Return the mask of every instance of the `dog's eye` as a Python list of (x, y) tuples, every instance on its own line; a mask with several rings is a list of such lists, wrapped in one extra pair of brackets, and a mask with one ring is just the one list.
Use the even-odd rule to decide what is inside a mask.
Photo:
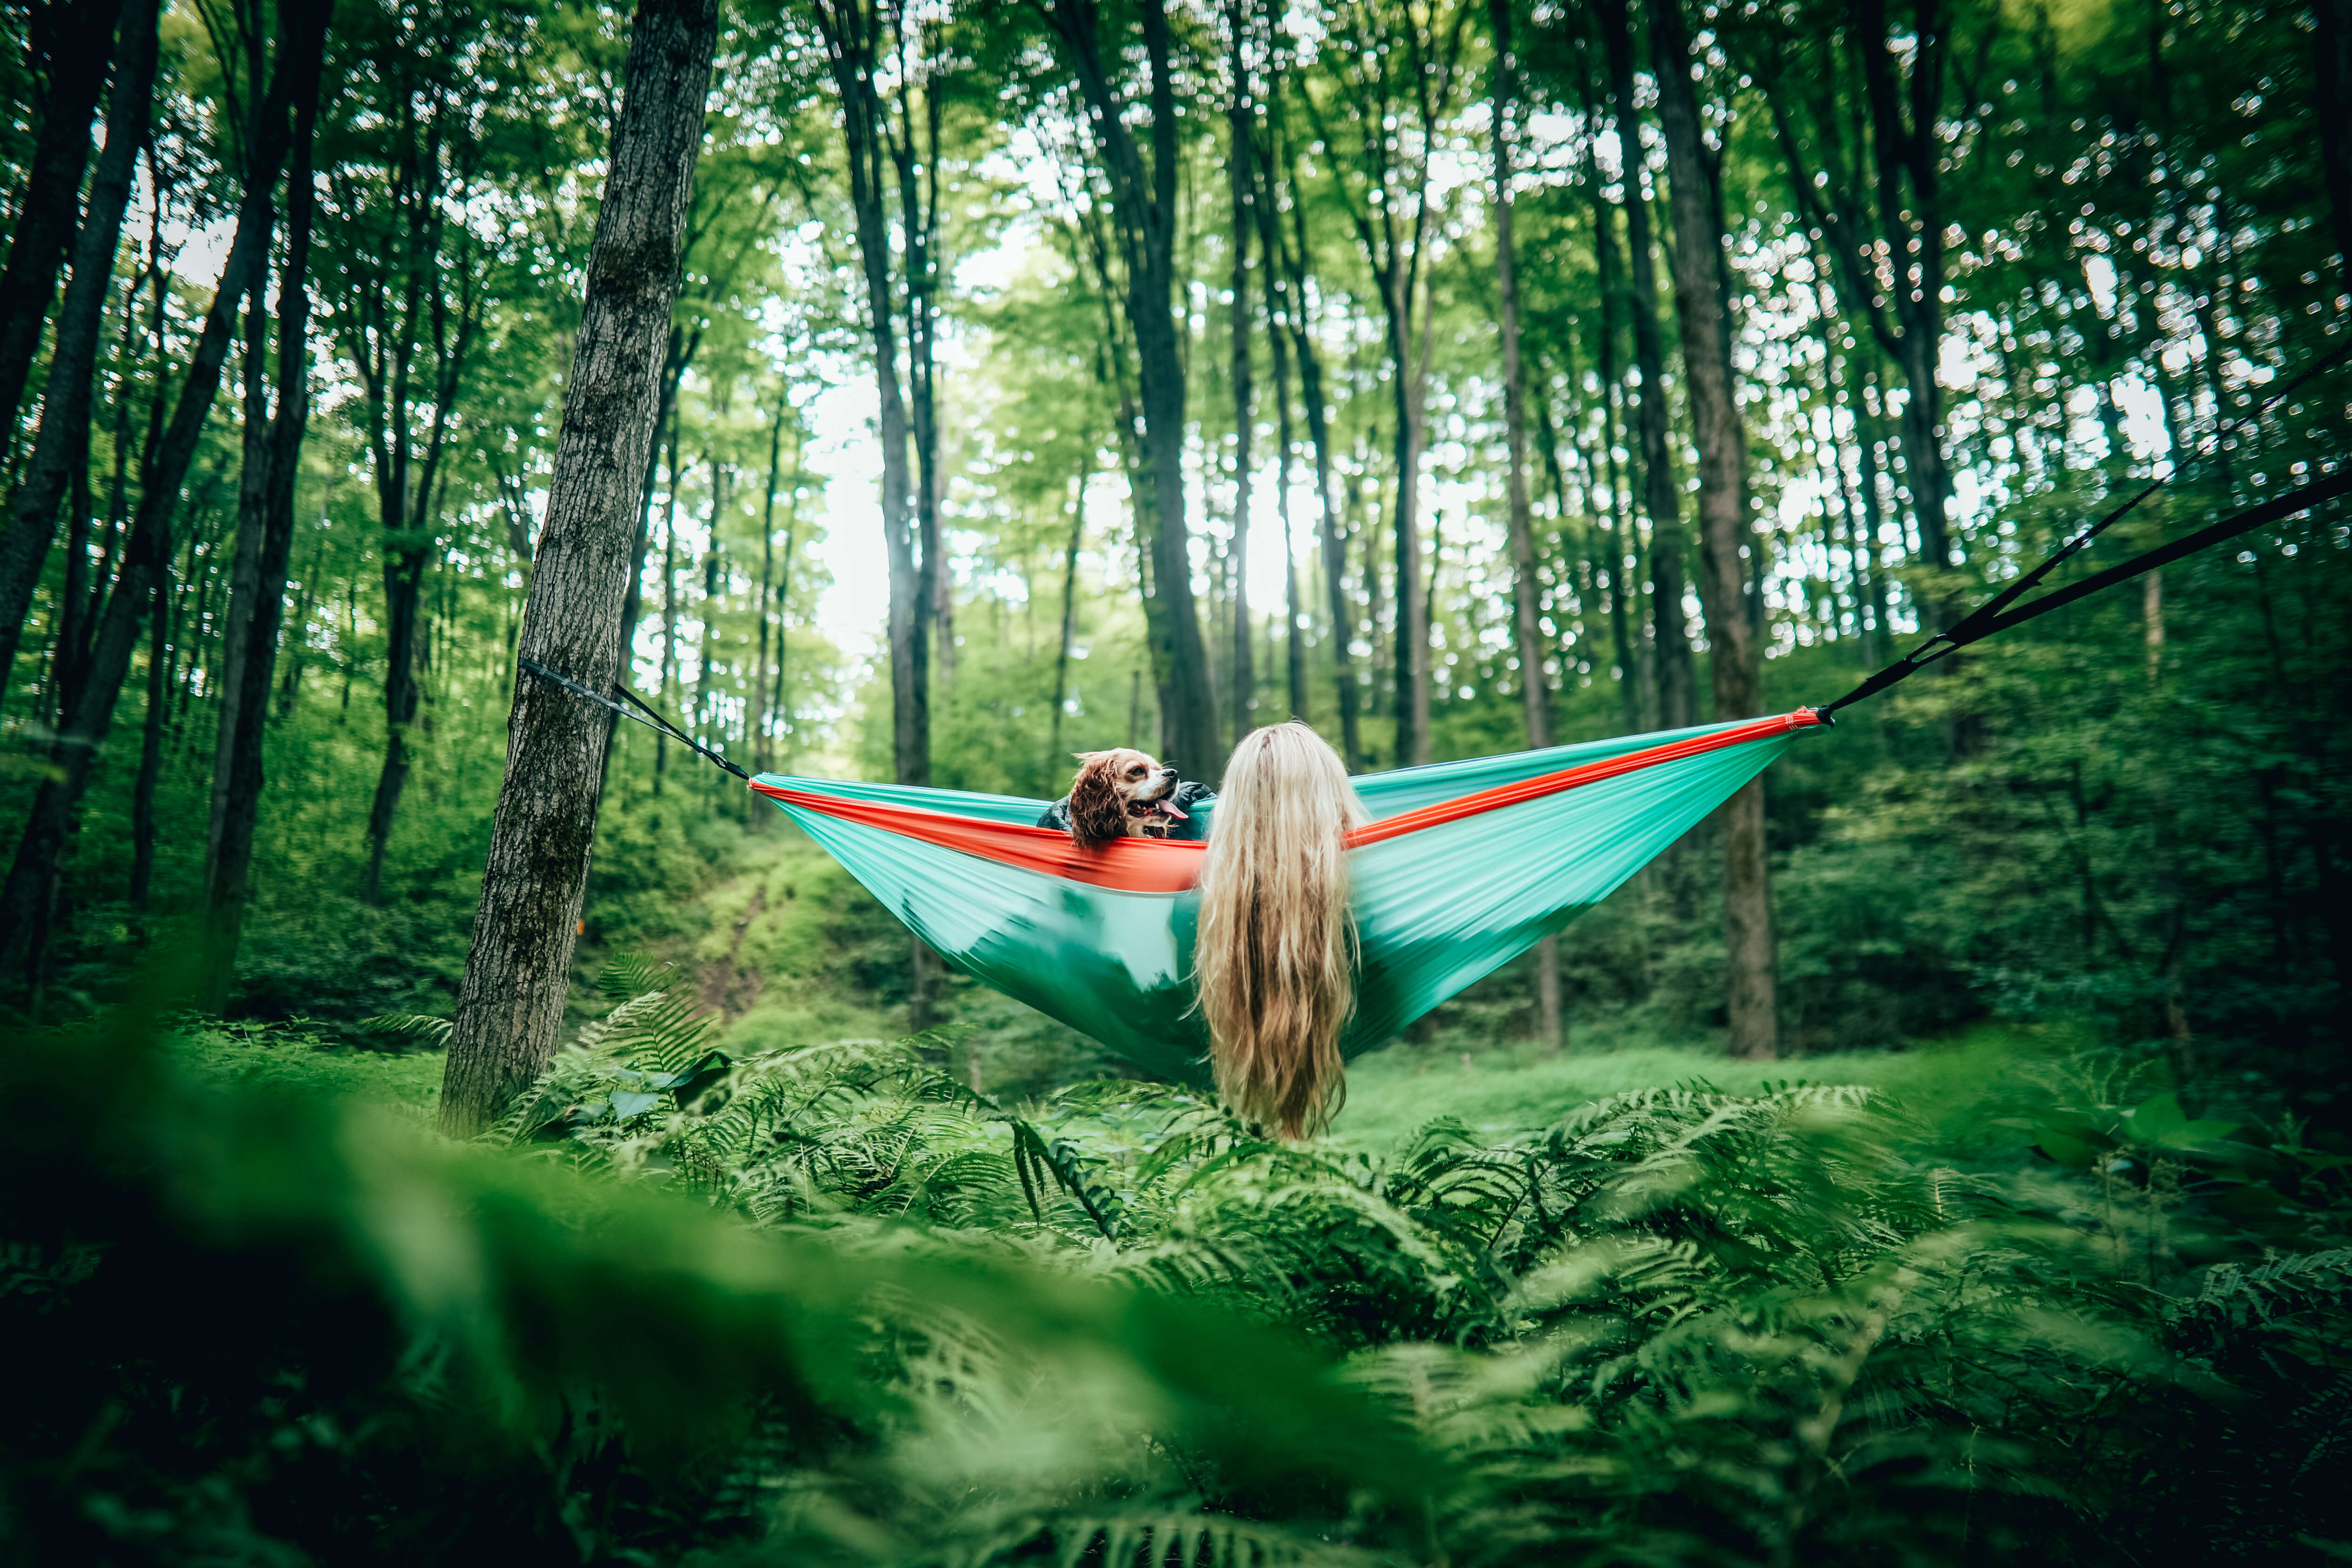
[(1128, 776), (1131, 778), (1140, 778), (1147, 772), (1141, 765), (1135, 765), (1127, 770)]

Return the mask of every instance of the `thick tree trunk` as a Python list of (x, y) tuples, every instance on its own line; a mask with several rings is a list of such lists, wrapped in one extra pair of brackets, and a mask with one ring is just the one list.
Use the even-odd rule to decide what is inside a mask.
[[(600, 684), (617, 666), (635, 520), (657, 408), (663, 347), (670, 323), (719, 26), (717, 0), (642, 0), (635, 16), (622, 103), (608, 157), (608, 178), (590, 253), (583, 308), (520, 641), (520, 655), (572, 678)], [(440, 1110), (445, 1131), (470, 1135), (489, 1121), (506, 1095), (551, 1060), (562, 1022), (596, 821), (606, 729), (604, 710), (560, 688), (518, 674), (510, 721), (509, 753), (469, 956), (456, 1013)]]
[(67, 491), (79, 467), (74, 455), (85, 447), (92, 407), (94, 367), (137, 156), (148, 135), (159, 49), (157, 0), (129, 0), (122, 18), (120, 58), (107, 118), (107, 142), (93, 173), (87, 217), (74, 241), (72, 273), (59, 310), (37, 433), (0, 543), (0, 693), (5, 689)]
[(1650, 519), (1651, 611), (1658, 704), (1657, 724), (1663, 730), (1685, 729), (1696, 721), (1694, 667), (1683, 603), (1685, 588), (1679, 495), (1669, 455), (1669, 409), (1664, 383), (1664, 349), (1660, 325), (1649, 205), (1642, 188), (1642, 160), (1627, 0), (1601, 0), (1599, 9), (1609, 63), (1615, 121), (1622, 152), (1635, 363), (1641, 384), (1637, 417), (1645, 508)]
[(1158, 601), (1148, 619), (1160, 685), (1161, 756), (1207, 783), (1221, 773), (1223, 757), (1214, 694), (1192, 587), (1182, 468), (1187, 410), (1185, 366), (1171, 307), (1180, 155), (1172, 39), (1164, 0), (1140, 0), (1140, 26), (1147, 67), (1152, 154), (1147, 166), (1102, 49), (1100, 7), (1096, 0), (1053, 0), (1053, 21), (1088, 110), (1088, 123), (1108, 179), (1127, 279), (1126, 312), (1137, 347), (1144, 478), (1135, 495), (1139, 531), (1149, 557), (1150, 594)]
[[(89, 129), (115, 47), (115, 28), (123, 0), (56, 0), (29, 8), (28, 52), (47, 66), (48, 89), (40, 105), (40, 130), (26, 171), (25, 201), (14, 226), (5, 269), (0, 269), (0, 423), (13, 422), (23, 395), (61, 269), (75, 237), (82, 182), (90, 149)], [(152, 6), (137, 6), (123, 37), (122, 75), (136, 68), (135, 54), (142, 48), (152, 58), (155, 27)]]
[[(1748, 576), (1741, 548), (1762, 549), (1747, 520), (1747, 439), (1730, 376), (1731, 319), (1721, 262), (1725, 243), (1713, 195), (1714, 179), (1691, 79), (1689, 47), (1679, 0), (1649, 0), (1661, 121), (1667, 151), (1673, 233), (1672, 266), (1687, 393), (1699, 458), (1702, 603), (1709, 641), (1714, 717), (1717, 721), (1751, 716), (1759, 711), (1760, 647), (1747, 603)], [(1741, 789), (1719, 812), (1724, 857), (1727, 1016), (1730, 1051), (1737, 1058), (1769, 1061), (1778, 1058), (1776, 966), (1765, 837), (1763, 782), (1760, 776)]]
[(168, 428), (142, 475), (141, 499), (115, 587), (94, 635), (87, 683), (50, 752), (50, 771), (37, 791), (5, 886), (0, 888), (0, 963), (26, 959), (79, 802), (108, 732), (152, 595), (159, 591), (169, 563), (172, 514), (214, 401), (236, 331), (236, 308), (257, 268), (266, 265), (271, 195), (290, 139), (287, 105), (312, 99), (318, 88), (327, 17), (325, 5), (288, 4), (281, 9), (278, 58), (247, 171), (244, 199), (219, 288), (203, 326)]
[[(288, 177), (286, 258), (278, 274), (277, 407), (261, 439), (246, 442), (247, 461), (260, 476), (247, 475), (242, 489), (257, 493), (253, 563), (247, 574), (244, 520), (241, 516), (237, 571), (233, 574), (222, 712), (216, 747), (207, 859), (208, 1003), (215, 1008), (226, 1003), (238, 950), (265, 770), (263, 743), (284, 610), (295, 524), (295, 490), (309, 409), (309, 322), (310, 304), (307, 276), (314, 205), (312, 155), (317, 108), (315, 95), (299, 104)], [(259, 400), (248, 401), (249, 428)]]

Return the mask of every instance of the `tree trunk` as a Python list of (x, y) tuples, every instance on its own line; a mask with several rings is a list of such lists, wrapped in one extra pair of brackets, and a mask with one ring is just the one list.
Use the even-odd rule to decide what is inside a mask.
[(140, 762), (134, 783), (132, 804), (133, 858), (128, 897), (133, 908), (143, 911), (148, 906), (152, 884), (157, 832), (155, 796), (160, 778), (171, 668), (167, 654), (171, 618), (167, 578), (160, 579), (150, 595), (148, 676)]
[[(91, 180), (87, 218), (74, 242), (72, 272), (59, 310), (37, 430), (0, 546), (0, 693), (6, 683), (56, 527), (57, 515), (78, 466), (73, 456), (85, 447), (92, 406), (95, 362), (137, 155), (148, 136), (159, 49), (157, 0), (127, 0), (121, 25), (121, 56), (107, 115), (107, 139)], [(39, 197), (28, 194), (27, 220)]]
[(1088, 453), (1078, 471), (1071, 510), (1071, 527), (1065, 555), (1065, 578), (1045, 775), (1049, 781), (1062, 775), (1067, 762), (1063, 751), (1063, 720), (1067, 696), (1067, 674), (1076, 626), (1076, 568), (1084, 538), (1086, 490), (1092, 468), (1091, 451), (1082, 439), (1081, 449)]
[(878, 430), (882, 457), (881, 512), (889, 575), (887, 633), (892, 680), (894, 773), (898, 783), (924, 784), (929, 780), (929, 590), (919, 555), (914, 489), (908, 465), (909, 419), (898, 370), (897, 310), (891, 271), (893, 253), (886, 207), (887, 117), (876, 79), (881, 55), (882, 7), (866, 0), (819, 0), (814, 8), (842, 102), (851, 199), (865, 285), (878, 402)]
[(386, 664), (384, 679), (385, 751), (368, 820), (369, 858), (363, 894), (370, 904), (381, 904), (383, 870), (398, 805), (413, 766), (406, 735), (417, 714), (422, 694), (415, 674), (415, 655), (424, 574), (429, 556), (424, 549), (387, 547), (383, 554), (382, 575), (385, 594)]
[(1652, 622), (1660, 730), (1679, 730), (1696, 723), (1695, 673), (1683, 602), (1685, 586), (1678, 492), (1669, 456), (1669, 409), (1664, 383), (1664, 353), (1656, 292), (1656, 260), (1652, 242), (1649, 203), (1642, 189), (1643, 164), (1627, 0), (1603, 0), (1599, 8), (1610, 68), (1615, 122), (1622, 155), (1635, 361), (1641, 383), (1637, 416), (1645, 507), (1651, 524)]
[(0, 898), (0, 963), (31, 957), (32, 938), (79, 803), (109, 728), (152, 594), (158, 592), (170, 561), (172, 515), (214, 401), (235, 332), (236, 306), (257, 268), (267, 264), (271, 194), (290, 138), (287, 105), (312, 99), (318, 88), (327, 17), (325, 5), (288, 4), (279, 12), (279, 56), (250, 158), (241, 210), (217, 291), (205, 321), (168, 428), (142, 475), (141, 500), (115, 585), (94, 637), (87, 683), (50, 751), (50, 770), (37, 791)]
[(1148, 168), (1104, 56), (1098, 0), (1053, 0), (1052, 19), (1088, 110), (1087, 121), (1107, 176), (1127, 280), (1126, 311), (1137, 349), (1145, 480), (1135, 495), (1139, 531), (1149, 557), (1150, 592), (1159, 602), (1150, 622), (1160, 690), (1161, 760), (1182, 764), (1191, 776), (1211, 783), (1222, 771), (1221, 727), (1192, 588), (1182, 468), (1187, 410), (1185, 366), (1171, 303), (1173, 288), (1180, 149), (1171, 34), (1164, 0), (1140, 0), (1140, 24), (1148, 72), (1152, 153)]
[(1612, 205), (1602, 193), (1591, 135), (1586, 138), (1585, 173), (1593, 195), (1595, 252), (1600, 315), (1596, 365), (1601, 383), (1602, 437), (1611, 496), (1608, 531), (1611, 552), (1607, 568), (1612, 653), (1616, 662), (1623, 725), (1628, 734), (1641, 733), (1645, 728), (1645, 709), (1629, 610), (1628, 588), (1635, 550), (1626, 489), (1616, 456), (1622, 429), (1618, 417), (1621, 374), (1618, 358), (1617, 313), (1623, 295)]
[[(1731, 380), (1731, 316), (1720, 262), (1726, 243), (1713, 195), (1715, 178), (1692, 85), (1690, 52), (1679, 0), (1649, 0), (1660, 113), (1667, 152), (1673, 234), (1672, 264), (1686, 387), (1699, 460), (1702, 605), (1707, 630), (1714, 717), (1718, 722), (1759, 712), (1761, 649), (1748, 607), (1748, 577), (1741, 548), (1762, 549), (1747, 521), (1747, 439)], [(1776, 969), (1765, 833), (1763, 781), (1759, 775), (1719, 809), (1724, 858), (1728, 1044), (1735, 1058), (1771, 1061), (1779, 1056)]]
[[(747, 708), (752, 735), (751, 756), (754, 773), (772, 772), (773, 750), (768, 695), (770, 689), (770, 605), (773, 582), (775, 496), (781, 480), (782, 434), (790, 408), (788, 389), (780, 390), (775, 421), (772, 428), (771, 455), (762, 510), (762, 545), (761, 580), (754, 609), (758, 625), (758, 652)], [(779, 644), (782, 628), (776, 627)], [(753, 819), (764, 823), (765, 816)]]
[[(1335, 495), (1331, 441), (1320, 362), (1307, 313), (1306, 231), (1303, 206), (1295, 197), (1296, 181), (1290, 181), (1295, 195), (1291, 204), (1292, 246), (1283, 263), (1289, 300), (1288, 330), (1298, 356), (1301, 395), (1316, 470), (1320, 551), (1328, 610), (1335, 696), (1340, 721), (1343, 756), (1350, 772), (1361, 772), (1365, 765), (1360, 729), (1360, 694), (1354, 670), (1351, 647), (1356, 628), (1346, 589), (1346, 541)], [(1261, 216), (1270, 232), (1275, 220), (1274, 164), (1269, 159)], [(1286, 142), (1278, 148), (1287, 179), (1288, 150)], [(1265, 250), (1271, 261), (1279, 246), (1269, 242)], [(1276, 94), (1272, 109), (1278, 115), (1282, 100)]]
[(1250, 0), (1227, 0), (1226, 16), (1230, 37), (1231, 94), (1229, 102), (1228, 187), (1231, 207), (1231, 380), (1235, 435), (1235, 496), (1231, 552), (1232, 616), (1232, 723), (1235, 745), (1254, 726), (1255, 679), (1248, 595), (1247, 547), (1252, 489), (1254, 398), (1250, 294), (1248, 288), (1249, 241), (1255, 219), (1253, 110), (1245, 50), (1245, 20)]
[(2352, 290), (2352, 0), (2314, 0), (2315, 70), (2315, 82), (2318, 125), (2334, 233), (2347, 290)]
[[(1489, 0), (1496, 53), (1491, 118), (1494, 155), (1496, 257), (1506, 421), (1508, 531), (1514, 572), (1513, 623), (1528, 748), (1540, 750), (1552, 744), (1550, 698), (1545, 669), (1548, 649), (1539, 621), (1539, 583), (1527, 473), (1527, 430), (1513, 227), (1512, 116), (1517, 98), (1512, 36), (1512, 0)], [(1562, 1043), (1561, 997), (1557, 939), (1546, 937), (1535, 952), (1538, 1044), (1557, 1050)]]
[[(1285, 646), (1289, 717), (1305, 723), (1310, 721), (1305, 639), (1306, 612), (1300, 597), (1295, 534), (1291, 516), (1292, 466), (1294, 439), (1290, 395), (1289, 339), (1281, 272), (1269, 244), (1262, 249), (1276, 409), (1276, 514), (1284, 543), (1285, 569)], [(1262, 234), (1271, 226), (1261, 221)]]
[[(622, 105), (608, 156), (608, 178), (590, 253), (583, 312), (520, 642), (520, 654), (560, 672), (597, 684), (617, 668), (634, 523), (657, 407), (664, 342), (670, 324), (719, 26), (717, 0), (642, 0), (634, 18)], [(518, 674), (506, 768), (467, 968), (455, 1016), (440, 1112), (443, 1129), (458, 1136), (479, 1131), (511, 1089), (538, 1074), (552, 1058), (562, 1017), (596, 821), (606, 729), (604, 710), (564, 689)]]
[[(48, 90), (39, 108), (39, 132), (26, 169), (25, 201), (16, 216), (5, 269), (0, 269), (0, 422), (14, 422), (68, 252), (74, 241), (83, 178), (90, 150), (89, 128), (116, 46), (115, 32), (123, 0), (54, 0), (29, 8), (27, 53), (47, 64)], [(136, 5), (122, 36), (121, 76), (135, 70), (140, 50), (153, 59), (155, 26), (152, 6)], [(91, 216), (102, 217), (101, 206), (93, 199)]]
[(315, 94), (299, 103), (288, 178), (286, 258), (278, 275), (277, 408), (261, 440), (252, 438), (260, 398), (249, 398), (247, 464), (260, 473), (246, 475), (240, 495), (254, 494), (257, 503), (251, 573), (247, 572), (245, 520), (241, 514), (237, 570), (233, 573), (222, 710), (216, 747), (207, 859), (208, 1005), (216, 1010), (226, 1001), (241, 937), (255, 834), (265, 778), (263, 744), (284, 611), (295, 524), (295, 492), (309, 408), (309, 295), (307, 277), (314, 205), (312, 155), (317, 108)]

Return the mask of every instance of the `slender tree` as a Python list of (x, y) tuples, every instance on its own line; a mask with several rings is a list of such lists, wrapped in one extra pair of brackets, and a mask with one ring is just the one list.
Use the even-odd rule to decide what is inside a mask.
[[(239, 945), (264, 776), (264, 736), (280, 638), (294, 534), (296, 482), (309, 410), (309, 267), (314, 205), (312, 154), (318, 108), (315, 95), (297, 104), (293, 148), (289, 161), (285, 258), (278, 271), (276, 407), (263, 426), (258, 355), (247, 374), (256, 389), (248, 398), (241, 499), (236, 552), (225, 637), (224, 668), (206, 856), (207, 974), (215, 1007), (226, 1000)], [(248, 310), (257, 313), (261, 294), (258, 273)]]
[[(1435, 159), (1445, 135), (1442, 123), (1451, 111), (1470, 9), (1466, 3), (1429, 11), (1410, 4), (1384, 11), (1367, 0), (1338, 14), (1329, 56), (1338, 73), (1335, 95), (1355, 130), (1351, 150), (1359, 166), (1333, 182), (1346, 206), (1381, 303), (1391, 370), (1395, 496), (1391, 510), (1396, 591), (1393, 713), (1400, 766), (1430, 761), (1429, 586), (1422, 562), (1419, 480), (1427, 443), (1426, 400), (1435, 335), (1429, 290), (1434, 270), (1433, 251), (1443, 243), (1433, 195)], [(1318, 123), (1327, 145), (1339, 142)]]
[(1635, 364), (1640, 383), (1637, 419), (1644, 503), (1650, 523), (1651, 624), (1660, 728), (1673, 730), (1696, 722), (1695, 676), (1683, 599), (1685, 590), (1680, 497), (1670, 454), (1670, 423), (1649, 200), (1643, 189), (1644, 158), (1635, 97), (1634, 59), (1627, 0), (1601, 0), (1597, 9), (1602, 32), (1621, 159), (1629, 256), (1630, 300)]
[(1254, 172), (1255, 104), (1252, 92), (1248, 48), (1253, 6), (1250, 0), (1227, 0), (1225, 16), (1228, 31), (1228, 194), (1230, 207), (1230, 382), (1234, 424), (1234, 507), (1231, 546), (1232, 721), (1235, 744), (1254, 727), (1255, 681), (1248, 592), (1247, 555), (1253, 476), (1253, 312), (1248, 276), (1255, 185)]
[[(1360, 697), (1350, 646), (1356, 627), (1346, 588), (1346, 538), (1339, 508), (1322, 362), (1308, 315), (1308, 279), (1306, 219), (1295, 174), (1295, 153), (1286, 134), (1283, 92), (1269, 86), (1268, 156), (1263, 161), (1264, 187), (1259, 205), (1269, 281), (1279, 276), (1285, 294), (1285, 329), (1298, 358), (1301, 399), (1315, 467), (1319, 542), (1328, 613), (1336, 704), (1340, 720), (1342, 753), (1351, 772), (1366, 766), (1360, 730)], [(1289, 244), (1285, 245), (1278, 226), (1277, 209), (1286, 205), (1291, 217)]]
[[(668, 332), (719, 28), (718, 0), (642, 0), (634, 17), (623, 100), (614, 132), (541, 542), (520, 635), (521, 656), (575, 679), (599, 684), (622, 671), (621, 625), (635, 512), (657, 410), (664, 342)], [(461, 1136), (487, 1123), (507, 1092), (551, 1060), (563, 1013), (596, 818), (607, 731), (604, 710), (572, 693), (518, 672), (509, 731), (509, 754), (466, 973), (459, 992), (441, 1102), (442, 1126)]]
[(898, 783), (928, 784), (930, 771), (930, 653), (929, 629), (934, 607), (929, 574), (937, 568), (925, 551), (917, 506), (917, 474), (910, 471), (908, 400), (899, 372), (899, 282), (894, 276), (894, 249), (887, 210), (893, 138), (880, 77), (892, 45), (887, 27), (898, 13), (882, 0), (812, 0), (841, 105), (852, 205), (879, 408), (882, 531), (888, 562), (890, 590), (887, 632), (892, 679), (894, 770)]
[[(1759, 710), (1761, 650), (1749, 609), (1745, 552), (1764, 548), (1748, 521), (1748, 440), (1732, 381), (1732, 317), (1723, 262), (1727, 248), (1716, 193), (1719, 165), (1704, 138), (1693, 80), (1694, 63), (1680, 0), (1649, 0), (1651, 35), (1666, 155), (1673, 237), (1671, 258), (1686, 393), (1699, 466), (1700, 592), (1708, 640), (1714, 716), (1718, 721), (1751, 716)], [(1769, 1061), (1778, 1057), (1777, 973), (1767, 856), (1764, 780), (1752, 779), (1718, 811), (1724, 862), (1727, 1022), (1730, 1049), (1735, 1057)]]
[[(1513, 570), (1513, 627), (1528, 744), (1537, 750), (1552, 744), (1550, 693), (1545, 668), (1549, 654), (1540, 624), (1540, 584), (1527, 471), (1527, 421), (1514, 227), (1513, 134), (1517, 104), (1517, 65), (1514, 54), (1513, 0), (1489, 0), (1494, 54), (1491, 106), (1496, 261), (1505, 416), (1507, 526)], [(1557, 938), (1547, 937), (1535, 952), (1538, 1041), (1557, 1049), (1563, 1037)]]
[(1099, 0), (1051, 0), (1051, 18), (1062, 56), (1076, 79), (1101, 173), (1108, 185), (1118, 260), (1125, 280), (1125, 312), (1136, 353), (1145, 483), (1136, 489), (1137, 527), (1148, 557), (1147, 620), (1161, 717), (1163, 758), (1181, 762), (1193, 776), (1207, 779), (1221, 770), (1223, 757), (1213, 684), (1194, 600), (1183, 479), (1187, 416), (1186, 375), (1181, 336), (1172, 310), (1181, 217), (1178, 198), (1181, 155), (1174, 47), (1165, 0), (1141, 0), (1137, 11), (1145, 73), (1142, 107), (1148, 111), (1149, 158), (1138, 142), (1127, 89), (1112, 65), (1122, 58), (1118, 39), (1106, 42)]

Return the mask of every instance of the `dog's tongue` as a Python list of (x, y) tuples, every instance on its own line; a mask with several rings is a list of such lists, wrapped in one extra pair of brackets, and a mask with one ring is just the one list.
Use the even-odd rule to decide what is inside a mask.
[(1156, 809), (1163, 813), (1175, 820), (1181, 821), (1189, 820), (1188, 816), (1171, 800), (1163, 800), (1156, 803)]

